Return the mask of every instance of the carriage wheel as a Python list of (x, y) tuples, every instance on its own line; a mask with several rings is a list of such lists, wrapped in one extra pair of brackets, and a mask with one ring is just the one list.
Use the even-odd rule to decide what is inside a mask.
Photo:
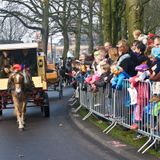
[(0, 116), (2, 116), (3, 112), (1, 108), (0, 111)]
[(62, 77), (60, 77), (59, 84), (59, 99), (62, 99), (63, 95), (63, 90)]
[(44, 93), (44, 104), (41, 108), (42, 112), (44, 117), (50, 117), (50, 113), (49, 102), (48, 94), (46, 93)]
[[(0, 115), (1, 117), (3, 113), (2, 106), (2, 102), (0, 105)], [(1, 97), (0, 96), (0, 98), (1, 98)]]

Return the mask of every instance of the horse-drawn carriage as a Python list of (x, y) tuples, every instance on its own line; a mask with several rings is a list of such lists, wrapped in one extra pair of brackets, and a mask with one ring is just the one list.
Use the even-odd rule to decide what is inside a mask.
[(48, 91), (58, 91), (59, 95), (59, 99), (61, 99), (63, 96), (63, 79), (61, 73), (60, 75), (60, 71), (58, 67), (59, 66), (57, 66), (54, 64), (47, 64), (47, 68), (46, 75), (48, 87)]
[[(10, 59), (11, 60), (10, 69), (12, 71), (9, 76), (10, 77), (0, 77), (0, 113), (1, 117), (4, 109), (15, 107), (17, 105), (19, 108), (15, 108), (18, 113), (17, 122), (18, 120), (20, 130), (24, 128), (23, 122), (24, 124), (24, 117), (23, 112), (25, 112), (26, 104), (30, 103), (35, 105), (33, 106), (40, 106), (42, 114), (46, 117), (49, 117), (50, 115), (49, 100), (47, 92), (48, 88), (48, 85), (55, 85), (55, 87), (59, 86), (61, 91), (62, 89), (60, 80), (57, 69), (52, 65), (47, 65), (46, 58), (44, 54), (39, 48), (38, 43), (20, 43), (18, 44), (8, 44), (0, 45), (0, 54), (2, 55), (1, 51), (2, 52), (7, 52), (9, 60)], [(24, 90), (25, 87), (24, 87), (27, 83), (30, 84), (28, 89), (26, 93)], [(19, 66), (17, 65), (21, 66), (21, 68), (15, 71), (15, 66)], [(26, 83), (27, 76), (28, 78), (29, 76), (31, 80)], [(21, 101), (25, 101), (24, 105), (20, 106)], [(20, 118), (21, 115), (23, 120), (21, 121)], [(9, 93), (9, 88), (11, 88), (11, 90)], [(24, 109), (20, 109), (21, 106)], [(62, 95), (62, 90), (60, 94)], [(19, 120), (22, 123), (20, 124)]]

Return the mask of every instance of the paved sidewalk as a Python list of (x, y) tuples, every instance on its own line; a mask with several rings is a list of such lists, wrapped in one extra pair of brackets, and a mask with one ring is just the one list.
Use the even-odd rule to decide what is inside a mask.
[(75, 113), (72, 113), (71, 111), (70, 115), (71, 119), (76, 126), (86, 135), (93, 139), (104, 147), (107, 149), (105, 150), (112, 150), (114, 154), (115, 153), (118, 154), (123, 155), (124, 159), (133, 160), (160, 160), (160, 158), (156, 158), (152, 156), (147, 153), (146, 152), (143, 156), (141, 153), (137, 153), (137, 149), (134, 148), (121, 142), (118, 140), (116, 140), (109, 136), (103, 133), (102, 132), (99, 128), (88, 122), (86, 121), (88, 120), (84, 121), (83, 122), (82, 117)]

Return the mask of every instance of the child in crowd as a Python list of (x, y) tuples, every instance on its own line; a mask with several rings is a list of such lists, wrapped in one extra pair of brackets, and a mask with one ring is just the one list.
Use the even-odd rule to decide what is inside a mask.
[[(150, 73), (148, 65), (144, 63), (142, 63), (142, 64), (136, 67), (135, 68), (136, 72), (137, 70), (137, 75), (129, 79), (130, 84), (130, 88), (128, 88), (129, 96), (130, 94), (131, 105), (133, 105), (133, 120), (132, 118), (133, 124), (131, 125), (131, 129), (138, 129), (138, 122), (142, 121), (142, 119), (144, 108), (147, 105), (149, 101), (149, 90), (150, 92), (149, 85), (146, 83), (141, 83), (139, 82), (144, 82), (144, 80), (148, 78), (150, 75)], [(144, 91), (145, 89), (145, 93)]]
[(97, 70), (93, 75), (88, 77), (85, 79), (85, 83), (89, 84), (91, 87), (91, 91), (96, 92), (98, 90), (97, 86), (104, 86), (105, 81), (104, 78), (110, 74), (110, 65), (105, 61), (107, 60), (102, 60), (97, 66)]
[(147, 43), (148, 47), (153, 47), (154, 45), (154, 38), (157, 36), (155, 34), (149, 33), (148, 36), (148, 45)]
[(133, 77), (130, 78), (129, 81), (131, 84), (131, 88), (133, 88), (137, 86), (138, 82), (142, 82), (146, 79), (149, 78), (150, 74), (149, 68), (147, 64), (143, 64), (142, 62), (142, 64), (136, 67), (135, 68), (136, 72), (137, 70), (137, 75)]
[(133, 31), (133, 36), (135, 40), (138, 40), (138, 38), (141, 34), (141, 31), (137, 29), (138, 30)]
[(101, 60), (102, 61), (105, 57), (105, 55), (103, 54), (105, 54), (103, 50), (97, 50), (99, 51), (95, 51), (94, 54), (94, 60), (92, 64), (92, 66), (94, 73), (97, 71), (97, 66)]
[(148, 36), (144, 34), (140, 34), (140, 37), (139, 35), (138, 40), (142, 42), (145, 46), (147, 46), (148, 40)]
[(110, 82), (110, 81), (112, 77), (112, 75), (110, 73), (110, 65), (104, 60), (100, 62), (98, 66), (98, 72), (100, 76), (98, 80), (93, 83), (91, 88), (93, 91), (97, 91), (98, 89), (98, 87), (102, 87), (105, 88), (106, 84), (106, 83)]

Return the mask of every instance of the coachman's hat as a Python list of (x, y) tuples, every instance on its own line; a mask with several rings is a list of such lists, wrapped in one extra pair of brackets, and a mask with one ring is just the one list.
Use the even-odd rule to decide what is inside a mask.
[(21, 65), (17, 64), (16, 64), (14, 65), (13, 66), (13, 70), (20, 71), (21, 71)]

